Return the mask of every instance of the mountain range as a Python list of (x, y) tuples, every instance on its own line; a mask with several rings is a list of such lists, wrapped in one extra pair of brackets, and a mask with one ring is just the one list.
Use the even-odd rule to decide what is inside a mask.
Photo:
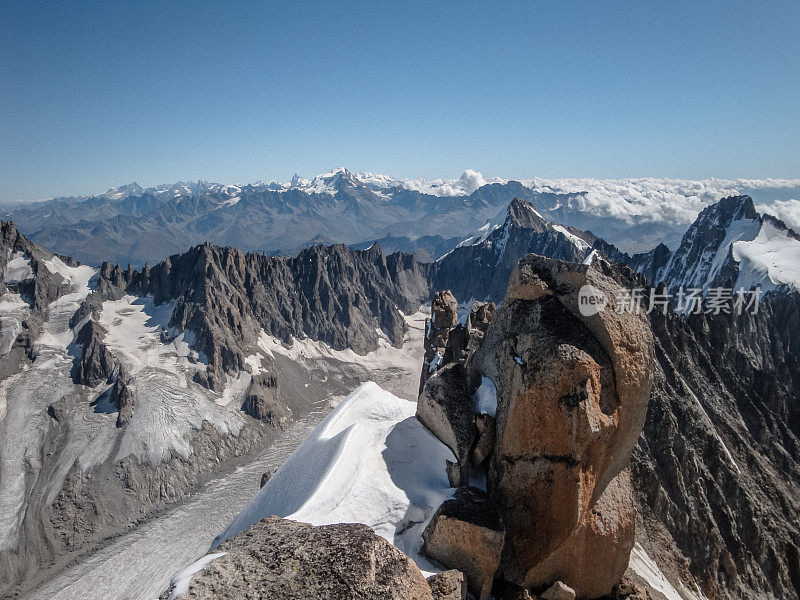
[(86, 263), (98, 265), (105, 259), (138, 267), (153, 264), (205, 241), (248, 251), (290, 256), (315, 243), (347, 243), (363, 248), (378, 240), (386, 250), (419, 253), (423, 261), (436, 259), (491, 219), (503, 218), (507, 204), (516, 196), (532, 202), (546, 219), (596, 234), (630, 253), (646, 252), (660, 243), (676, 248), (685, 229), (703, 208), (725, 196), (752, 189), (770, 202), (760, 210), (799, 221), (800, 211), (791, 198), (799, 188), (797, 182), (707, 180), (700, 182), (665, 180), (523, 180), (486, 179), (472, 170), (454, 180), (403, 180), (371, 173), (353, 173), (342, 167), (308, 180), (298, 176), (283, 185), (274, 181), (227, 185), (202, 180), (145, 188), (134, 183), (110, 189), (96, 196), (62, 197), (40, 202), (6, 206), (3, 215), (36, 243)]
[[(332, 214), (402, 229), (412, 223), (453, 243), (435, 262), (404, 253), (385, 255), (378, 242), (357, 250), (345, 244), (312, 245), (287, 258), (205, 242), (141, 268), (119, 266), (114, 254), (130, 252), (130, 244), (116, 250), (76, 213), (58, 231), (72, 231), (72, 245), (99, 240), (85, 251), (108, 254), (95, 268), (48, 250), (5, 221), (1, 232), (0, 361), (0, 459), (0, 577), (7, 592), (26, 595), (115, 537), (129, 533), (267, 449), (292, 424), (370, 379), (387, 386), (411, 379), (414, 392), (422, 360), (422, 310), (438, 290), (449, 289), (469, 315), (477, 301), (502, 301), (519, 260), (532, 253), (642, 285), (763, 285), (764, 297), (758, 314), (682, 315), (653, 311), (646, 321), (654, 340), (653, 388), (631, 466), (639, 523), (636, 541), (675, 588), (719, 598), (786, 598), (800, 593), (796, 520), (800, 490), (800, 321), (795, 260), (800, 238), (780, 220), (758, 212), (749, 196), (728, 197), (702, 211), (673, 253), (665, 246), (630, 255), (602, 237), (549, 218), (554, 211), (528, 200), (547, 200), (519, 183), (490, 183), (465, 196), (436, 196), (400, 187), (371, 187), (345, 170), (287, 189), (223, 188), (187, 186), (148, 193), (134, 187), (95, 198), (44, 203), (65, 220), (75, 206), (95, 211), (93, 218), (127, 224), (117, 233), (130, 243), (144, 223), (184, 232), (192, 209), (220, 211), (210, 230), (227, 234), (236, 228), (258, 239), (256, 214), (269, 215), (277, 239), (302, 239), (293, 228), (313, 214), (319, 235)], [(153, 583), (156, 594), (166, 586), (164, 568)], [(34, 237), (53, 235), (57, 217)], [(409, 220), (387, 224), (389, 212)], [(399, 531), (419, 524), (389, 523)]]

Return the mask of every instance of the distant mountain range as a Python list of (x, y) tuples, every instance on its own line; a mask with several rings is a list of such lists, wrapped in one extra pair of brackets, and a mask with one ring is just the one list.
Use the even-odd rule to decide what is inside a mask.
[(505, 208), (514, 196), (533, 202), (544, 219), (591, 232), (630, 253), (645, 252), (661, 243), (676, 249), (685, 230), (704, 207), (740, 190), (756, 190), (769, 205), (758, 207), (779, 216), (792, 225), (795, 215), (800, 222), (800, 201), (800, 182), (710, 180), (703, 182), (649, 179), (608, 181), (585, 179), (512, 181), (486, 178), (471, 170), (454, 180), (404, 180), (372, 173), (353, 173), (342, 167), (307, 180), (297, 175), (288, 183), (265, 181), (244, 185), (228, 185), (201, 180), (144, 188), (136, 183), (116, 187), (96, 196), (62, 197), (40, 202), (7, 206), (2, 215), (34, 241), (57, 252), (94, 265), (106, 260), (137, 266), (154, 263), (204, 241), (251, 251), (279, 255), (295, 255), (300, 249), (319, 243), (340, 242), (364, 249), (377, 240), (385, 250), (413, 252), (423, 261), (435, 260), (489, 221), (504, 219)]

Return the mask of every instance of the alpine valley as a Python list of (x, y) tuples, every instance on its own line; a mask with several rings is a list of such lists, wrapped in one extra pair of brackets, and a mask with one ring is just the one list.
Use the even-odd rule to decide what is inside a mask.
[[(0, 597), (52, 599), (252, 598), (479, 599), (783, 600), (800, 597), (800, 237), (763, 198), (759, 182), (634, 180), (624, 182), (487, 180), (472, 171), (453, 181), (404, 180), (340, 169), (310, 179), (238, 185), (184, 183), (145, 189), (133, 183), (99, 195), (6, 206), (0, 239)], [(705, 296), (722, 287), (759, 292), (758, 310), (685, 311), (672, 302), (653, 310), (653, 297), (695, 287)], [(584, 313), (578, 295), (587, 285), (611, 299), (632, 288), (642, 289), (643, 310)]]

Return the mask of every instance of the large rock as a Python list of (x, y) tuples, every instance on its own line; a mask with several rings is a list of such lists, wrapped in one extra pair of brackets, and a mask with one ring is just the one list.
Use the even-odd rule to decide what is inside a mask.
[[(364, 600), (433, 600), (431, 589), (420, 571), (410, 559), (367, 526), (358, 524), (337, 524), (317, 527), (272, 516), (263, 520), (217, 547), (216, 551), (225, 554), (213, 560), (192, 578), (185, 597), (200, 600), (257, 600), (355, 599)], [(169, 598), (168, 591), (160, 597)]]
[(472, 383), (464, 366), (459, 363), (451, 363), (438, 371), (426, 382), (418, 400), (416, 416), (435, 436), (451, 449), (458, 459), (459, 477), (452, 482), (467, 482), (469, 476), (470, 454), (478, 434), (474, 412), (473, 394), (476, 386)]
[(435, 292), (431, 307), (431, 318), (426, 320), (426, 330), (424, 340), (425, 355), (420, 380), (420, 391), (421, 393), (427, 380), (442, 364), (450, 332), (456, 325), (458, 321), (458, 302), (449, 290)]
[(495, 440), (488, 472), (488, 488), (507, 525), (505, 545), (499, 572), (503, 578), (525, 588), (544, 589), (558, 579), (574, 589), (579, 597), (598, 597), (608, 593), (623, 575), (633, 542), (634, 509), (626, 477), (614, 480), (629, 463), (631, 451), (640, 433), (652, 384), (653, 342), (649, 324), (643, 315), (609, 310), (586, 316), (579, 311), (578, 294), (583, 285), (591, 285), (612, 299), (633, 282), (599, 262), (589, 265), (571, 264), (530, 255), (521, 260), (510, 281), (508, 295), (487, 329), (485, 339), (474, 360), (480, 373), (492, 379), (498, 391)]
[(503, 524), (500, 515), (487, 493), (477, 488), (469, 486), (458, 489), (453, 499), (444, 502), (439, 508), (424, 531), (425, 551), (428, 556), (450, 568), (456, 569), (464, 573), (470, 592), (480, 600), (485, 600), (490, 594), (494, 576), (499, 564), (504, 540)]
[(109, 380), (116, 371), (116, 360), (103, 341), (106, 331), (99, 323), (90, 319), (83, 326), (77, 334), (74, 344), (75, 351), (77, 355), (73, 363), (72, 376), (75, 383), (90, 386), (94, 386)]
[(116, 380), (111, 392), (110, 401), (118, 408), (117, 427), (124, 427), (131, 419), (133, 415), (133, 397), (128, 387), (128, 381), (126, 372), (121, 364), (120, 365)]

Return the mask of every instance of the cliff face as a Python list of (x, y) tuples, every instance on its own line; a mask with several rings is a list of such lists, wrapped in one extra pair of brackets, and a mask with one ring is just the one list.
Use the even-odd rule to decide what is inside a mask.
[(127, 293), (143, 296), (151, 295), (157, 304), (169, 301), (177, 302), (169, 323), (176, 331), (189, 330), (195, 334), (194, 347), (208, 359), (208, 369), (196, 377), (198, 382), (212, 389), (219, 389), (226, 374), (234, 374), (245, 369), (246, 349), (255, 345), (261, 332), (282, 339), (311, 337), (339, 350), (349, 348), (362, 355), (377, 348), (380, 336), (385, 336), (394, 346), (401, 346), (407, 324), (398, 310), (411, 314), (429, 297), (427, 278), (429, 266), (417, 263), (411, 255), (397, 254), (384, 256), (377, 244), (364, 251), (351, 250), (342, 245), (316, 246), (303, 251), (295, 258), (269, 257), (205, 244), (141, 270), (126, 270), (105, 262), (100, 269), (97, 296), (86, 310), (94, 309), (97, 302)]
[(800, 300), (797, 293), (769, 294), (756, 315), (683, 318), (653, 312), (651, 319), (656, 345), (655, 383), (644, 431), (634, 454), (633, 474), (642, 521), (643, 545), (679, 576), (694, 577), (710, 598), (796, 598), (800, 596), (797, 516), (800, 512), (800, 444), (798, 440), (798, 357)]

